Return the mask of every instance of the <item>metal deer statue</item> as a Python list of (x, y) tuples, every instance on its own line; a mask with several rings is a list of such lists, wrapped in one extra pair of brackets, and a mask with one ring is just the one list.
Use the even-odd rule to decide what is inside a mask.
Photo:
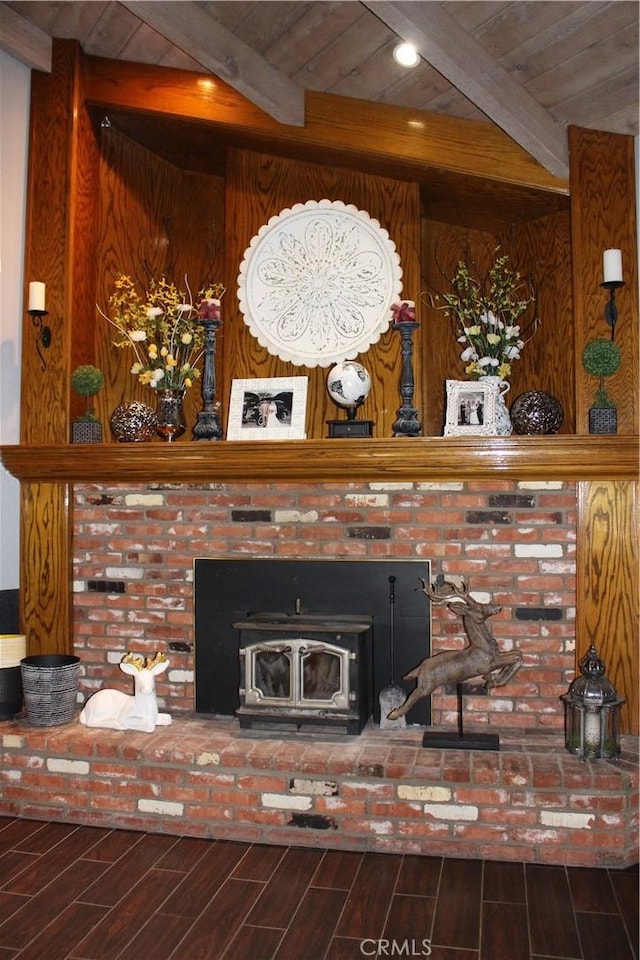
[(173, 721), (168, 713), (159, 713), (155, 689), (155, 680), (157, 675), (165, 671), (169, 665), (169, 661), (163, 653), (158, 653), (153, 657), (144, 657), (143, 655), (129, 652), (120, 661), (120, 670), (134, 678), (135, 696), (128, 695), (121, 691), (108, 689), (99, 690), (88, 699), (79, 717), (79, 721), (86, 726), (123, 730), (134, 730), (150, 733), (155, 730), (156, 725), (169, 725)]
[(501, 652), (486, 622), (488, 618), (500, 612), (503, 607), (476, 601), (468, 594), (468, 586), (464, 583), (459, 587), (447, 582), (438, 586), (429, 585), (421, 578), (422, 590), (432, 603), (447, 603), (448, 609), (462, 620), (469, 644), (463, 649), (443, 651), (425, 659), (415, 668), (405, 675), (403, 679), (416, 679), (416, 687), (402, 704), (388, 714), (388, 719), (393, 720), (400, 718), (420, 699), (429, 695), (438, 687), (444, 684), (457, 683), (476, 677), (483, 677), (488, 688), (502, 686), (510, 681), (520, 668), (523, 660), (522, 654), (517, 650)]

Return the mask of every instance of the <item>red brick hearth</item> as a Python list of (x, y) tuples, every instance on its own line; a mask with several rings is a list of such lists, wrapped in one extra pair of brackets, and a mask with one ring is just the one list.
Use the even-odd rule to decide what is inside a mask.
[[(564, 750), (561, 696), (574, 676), (576, 489), (573, 483), (495, 483), (225, 484), (75, 485), (74, 490), (74, 650), (82, 661), (80, 700), (103, 685), (132, 692), (117, 666), (125, 650), (168, 653), (170, 668), (156, 683), (161, 708), (173, 714), (174, 724), (148, 735), (70, 726), (40, 731), (21, 720), (1, 724), (0, 812), (15, 815), (180, 834), (299, 845), (598, 866), (625, 866), (637, 859), (637, 739), (626, 736), (620, 761), (581, 762)], [(490, 624), (502, 648), (520, 648), (525, 662), (513, 682), (482, 697), (465, 697), (466, 730), (494, 730), (502, 736), (500, 752), (423, 749), (421, 727), (382, 731), (371, 722), (360, 737), (269, 736), (241, 730), (235, 718), (194, 715), (193, 560), (198, 557), (241, 557), (430, 559), (432, 576), (464, 577), (478, 597), (504, 606)], [(460, 620), (439, 607), (433, 610), (433, 651), (464, 644)], [(433, 697), (432, 721), (442, 729), (456, 726), (455, 697), (440, 690)]]
[(61, 728), (37, 729), (23, 721), (1, 722), (2, 768), (0, 775), (0, 813), (25, 817), (201, 837), (307, 846), (619, 868), (636, 862), (638, 845), (637, 814), (638, 760), (636, 738), (625, 738), (621, 760), (584, 762), (565, 752), (562, 735), (551, 732), (528, 735), (526, 743), (503, 733), (500, 752), (422, 749), (420, 732), (409, 728), (390, 737), (375, 727), (358, 737), (322, 742), (305, 739), (266, 739), (240, 732), (235, 720), (183, 719), (149, 734), (88, 729), (76, 723)]

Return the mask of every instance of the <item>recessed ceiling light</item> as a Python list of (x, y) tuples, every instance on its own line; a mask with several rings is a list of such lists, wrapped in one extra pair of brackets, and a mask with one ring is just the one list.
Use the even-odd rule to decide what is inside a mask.
[(393, 56), (397, 63), (408, 68), (416, 66), (420, 59), (416, 49), (411, 43), (401, 43), (394, 48), (393, 52)]

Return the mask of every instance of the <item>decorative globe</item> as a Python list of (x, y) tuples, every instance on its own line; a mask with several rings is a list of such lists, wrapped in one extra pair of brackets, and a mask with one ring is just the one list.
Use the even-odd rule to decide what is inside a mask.
[(337, 364), (329, 371), (327, 378), (327, 390), (333, 401), (339, 406), (352, 409), (361, 405), (367, 397), (371, 389), (371, 378), (366, 368), (356, 361), (348, 360)]
[(519, 434), (539, 435), (556, 434), (563, 422), (564, 414), (562, 404), (553, 396), (545, 392), (533, 390), (522, 394), (515, 399), (510, 410), (510, 415), (514, 430)]
[(119, 442), (148, 442), (154, 437), (158, 422), (157, 415), (151, 407), (139, 401), (121, 403), (114, 411), (110, 419), (110, 425), (114, 438)]

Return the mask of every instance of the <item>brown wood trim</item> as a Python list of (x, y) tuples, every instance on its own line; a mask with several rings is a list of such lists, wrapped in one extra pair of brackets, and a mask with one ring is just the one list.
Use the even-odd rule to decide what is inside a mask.
[(639, 683), (639, 649), (638, 645), (640, 597), (639, 593), (640, 561), (638, 550), (638, 501), (639, 489), (637, 484), (610, 482), (603, 480), (578, 484), (576, 648), (576, 664), (586, 652), (590, 644), (594, 644), (607, 669), (607, 676), (626, 701), (621, 713), (621, 726), (625, 730), (638, 735)]
[(321, 93), (307, 92), (305, 100), (305, 124), (302, 128), (280, 124), (218, 78), (158, 66), (88, 57), (84, 61), (85, 102), (104, 108), (138, 110), (148, 114), (206, 122), (242, 136), (242, 145), (268, 149), (269, 144), (280, 149), (288, 145), (313, 150), (318, 157), (328, 150), (336, 150), (353, 157), (366, 156), (368, 165), (376, 156), (399, 167), (407, 161), (426, 169), (431, 168), (549, 191), (563, 195), (568, 194), (568, 182), (553, 176), (495, 125)]
[(164, 481), (183, 482), (316, 482), (341, 480), (366, 481), (576, 480), (631, 481), (639, 478), (639, 446), (637, 437), (520, 436), (507, 438), (425, 438), (310, 440), (303, 441), (195, 442), (172, 444), (117, 444), (37, 446), (33, 445), (0, 446), (0, 459), (8, 471), (21, 480), (69, 482), (133, 482)]
[(35, 483), (22, 484), (21, 495), (21, 534), (20, 619), (21, 629), (27, 638), (27, 654), (73, 653), (72, 598), (70, 587), (72, 574), (70, 536), (71, 515), (68, 485), (61, 483)]

